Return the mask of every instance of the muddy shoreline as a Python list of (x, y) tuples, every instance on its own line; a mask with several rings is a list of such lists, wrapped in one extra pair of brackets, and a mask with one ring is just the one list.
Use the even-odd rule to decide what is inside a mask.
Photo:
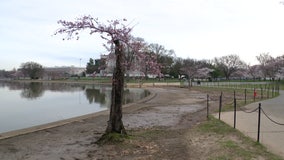
[[(102, 113), (80, 117), (69, 121), (60, 125), (38, 129), (37, 131), (31, 132), (0, 140), (0, 159), (9, 159), (14, 160), (21, 159), (25, 160), (26, 159), (32, 160), (33, 159), (78, 159), (109, 159), (105, 157), (111, 157), (117, 159), (124, 159), (121, 153), (111, 153), (103, 147), (98, 146), (93, 143), (103, 134), (106, 127), (106, 123), (108, 118), (108, 111), (103, 111)], [(188, 116), (188, 115), (197, 113), (205, 107), (206, 94), (195, 91), (190, 91), (184, 88), (150, 88), (152, 95), (138, 102), (123, 107), (123, 120), (125, 127), (128, 132), (144, 130), (156, 128), (159, 129), (178, 130), (187, 128), (197, 123), (200, 119), (204, 119), (205, 115), (199, 116)], [(130, 159), (135, 158), (135, 153), (131, 157)]]
[[(102, 115), (106, 115), (105, 116), (109, 114), (109, 110), (103, 110), (105, 111), (100, 111), (98, 112), (80, 116), (72, 118), (65, 119), (58, 121), (53, 122), (40, 125), (34, 126), (27, 128), (17, 130), (6, 132), (0, 133), (0, 140), (10, 138), (17, 136), (26, 134), (34, 132), (52, 128), (57, 127), (71, 123), (78, 121), (81, 121), (85, 119), (92, 118)], [(137, 104), (142, 103), (143, 103), (152, 99), (157, 95), (153, 89), (148, 96), (136, 102), (124, 105), (123, 106), (125, 109)], [(150, 90), (152, 89), (148, 89), (146, 90)]]

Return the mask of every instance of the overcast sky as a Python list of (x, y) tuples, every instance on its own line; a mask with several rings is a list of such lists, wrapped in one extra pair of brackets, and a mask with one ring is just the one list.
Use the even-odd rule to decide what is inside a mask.
[(101, 54), (107, 53), (102, 46), (103, 41), (99, 37), (93, 36), (83, 35), (80, 40), (62, 41), (63, 36), (59, 35), (53, 37), (53, 33), (60, 27), (56, 22), (61, 19), (68, 20), (72, 20), (83, 15), (91, 15), (98, 18), (102, 21), (126, 18), (131, 25), (135, 26), (132, 34), (137, 37), (142, 37), (149, 43), (157, 43), (175, 51), (177, 57), (199, 59), (211, 59), (231, 54), (235, 54), (239, 55), (241, 59), (248, 63), (254, 64), (257, 62), (255, 57), (261, 53), (268, 52), (275, 57), (284, 54), (284, 6), (279, 2), (282, 0), (138, 0), (66, 0), (0, 0), (0, 51), (1, 55), (0, 64), (0, 69), (10, 70), (14, 68), (19, 68), (20, 64), (24, 62), (31, 61), (37, 62), (47, 67), (60, 66), (80, 66), (84, 67), (90, 58), (99, 58)]

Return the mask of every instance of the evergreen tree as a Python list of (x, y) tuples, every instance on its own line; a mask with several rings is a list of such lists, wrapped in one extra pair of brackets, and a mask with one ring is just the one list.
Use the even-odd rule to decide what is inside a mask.
[(88, 63), (87, 64), (86, 69), (86, 73), (89, 74), (93, 74), (95, 72), (96, 68), (94, 62), (95, 61), (91, 58), (90, 58)]

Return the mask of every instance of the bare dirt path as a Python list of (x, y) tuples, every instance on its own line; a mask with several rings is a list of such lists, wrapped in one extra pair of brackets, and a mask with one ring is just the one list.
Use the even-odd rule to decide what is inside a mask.
[(100, 115), (77, 121), (64, 125), (2, 140), (0, 140), (0, 159), (7, 160), (34, 160), (38, 159), (53, 160), (105, 159), (170, 159), (174, 158), (179, 159), (188, 159), (188, 150), (187, 145), (182, 136), (188, 128), (200, 121), (204, 120), (206, 117), (203, 110), (205, 106), (206, 94), (196, 91), (189, 91), (188, 89), (176, 88), (152, 88), (151, 90), (154, 95), (150, 100), (134, 104), (124, 108), (123, 121), (128, 133), (132, 136), (129, 140), (118, 145), (111, 144), (99, 146), (94, 143), (105, 131), (108, 115)]

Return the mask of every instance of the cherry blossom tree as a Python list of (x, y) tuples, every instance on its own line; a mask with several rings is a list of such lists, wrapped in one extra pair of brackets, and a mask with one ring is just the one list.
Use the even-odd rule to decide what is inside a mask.
[(245, 68), (241, 68), (239, 69), (231, 75), (232, 77), (240, 79), (240, 80), (244, 78), (247, 78), (249, 74), (248, 75), (248, 70)]
[[(147, 45), (143, 38), (137, 37), (132, 37), (131, 42), (130, 40), (130, 45), (126, 47), (125, 55), (126, 53), (125, 59), (128, 63), (126, 65), (127, 77), (129, 77), (129, 74), (132, 73), (138, 73), (135, 75), (137, 75), (144, 72), (141, 71), (142, 66), (140, 64), (143, 58), (145, 59), (143, 56), (145, 52), (146, 49), (145, 49)], [(141, 78), (145, 76), (145, 74), (144, 74), (139, 77)]]
[(275, 58), (273, 57), (268, 53), (262, 53), (258, 56), (256, 56), (256, 57), (260, 64), (260, 68), (263, 75), (263, 78), (268, 78), (275, 79), (278, 75), (278, 77), (280, 76), (281, 77), (280, 73), (282, 69), (283, 66), (284, 68), (284, 56), (279, 56)]
[(186, 73), (189, 79), (193, 77), (197, 72), (197, 61), (193, 59), (187, 58), (188, 59), (184, 59), (183, 62), (183, 66), (181, 70), (185, 73)]
[(249, 65), (247, 67), (247, 72), (249, 77), (253, 78), (254, 81), (256, 78), (260, 78), (262, 74), (261, 72), (260, 65), (251, 65), (253, 66)]
[(157, 59), (157, 55), (154, 54), (150, 52), (146, 52), (139, 54), (138, 57), (139, 60), (138, 63), (140, 70), (145, 76), (145, 78), (147, 78), (151, 75), (158, 75), (160, 78), (161, 72), (161, 66), (158, 62)]
[(205, 60), (198, 60), (187, 58), (188, 59), (184, 59), (183, 62), (181, 70), (187, 75), (189, 79), (194, 78), (200, 78), (205, 76), (206, 77), (207, 77), (209, 73), (213, 71), (213, 70), (209, 69), (211, 68), (209, 63)]
[(140, 78), (147, 78), (149, 74), (160, 75), (161, 71), (161, 66), (158, 62), (157, 57), (157, 55), (149, 51), (147, 43), (145, 42), (143, 38), (137, 37), (132, 37), (130, 41), (128, 46), (126, 46), (125, 57), (125, 61), (128, 63), (125, 63), (126, 71), (127, 75), (131, 72), (142, 74), (138, 77)]
[(201, 68), (199, 61), (192, 59), (188, 58), (184, 60), (183, 59), (183, 64), (181, 70), (187, 75), (188, 79), (188, 87), (190, 88), (192, 85), (192, 81), (191, 81), (198, 72), (198, 69)]
[(202, 68), (197, 69), (197, 72), (196, 77), (199, 78), (205, 79), (210, 77), (210, 73), (214, 71), (215, 70), (207, 67), (204, 67)]
[(114, 70), (112, 84), (111, 104), (108, 124), (106, 129), (106, 133), (114, 133), (127, 134), (123, 124), (122, 119), (122, 101), (124, 86), (124, 80), (125, 66), (128, 64), (125, 60), (125, 48), (128, 47), (132, 50), (132, 54), (137, 53), (141, 53), (138, 46), (140, 45), (138, 41), (133, 41), (131, 34), (132, 28), (125, 25), (126, 19), (118, 20), (113, 20), (107, 21), (107, 24), (101, 23), (98, 19), (91, 16), (82, 16), (81, 18), (77, 18), (75, 21), (71, 21), (59, 20), (58, 22), (62, 27), (56, 31), (55, 35), (60, 34), (66, 34), (66, 39), (69, 40), (74, 38), (78, 40), (80, 36), (80, 32), (84, 30), (89, 30), (90, 35), (99, 34), (103, 40), (106, 40), (106, 44), (103, 45), (110, 51), (114, 50), (114, 54), (116, 59), (116, 64)]
[(258, 56), (256, 56), (256, 57), (260, 64), (260, 68), (262, 72), (263, 76), (263, 78), (266, 78), (271, 76), (271, 73), (270, 73), (272, 69), (271, 66), (272, 68), (271, 62), (272, 62), (274, 58), (268, 53), (262, 53)]
[(280, 56), (279, 56), (275, 58), (276, 65), (275, 63), (275, 65), (277, 69), (277, 73), (274, 75), (279, 78), (283, 78), (284, 74), (284, 55)]

